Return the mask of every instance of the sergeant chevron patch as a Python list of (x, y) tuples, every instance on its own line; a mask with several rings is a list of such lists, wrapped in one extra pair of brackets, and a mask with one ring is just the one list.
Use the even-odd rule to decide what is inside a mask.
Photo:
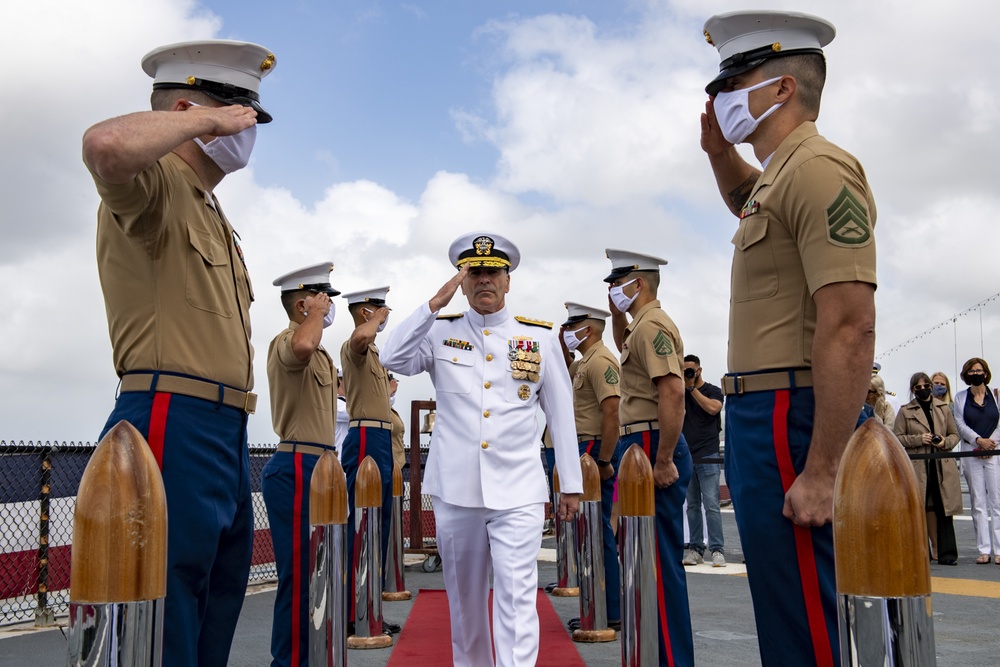
[(846, 247), (855, 247), (865, 245), (871, 240), (871, 228), (866, 207), (845, 185), (841, 190), (833, 202), (827, 209), (828, 238), (830, 242), (836, 245)]

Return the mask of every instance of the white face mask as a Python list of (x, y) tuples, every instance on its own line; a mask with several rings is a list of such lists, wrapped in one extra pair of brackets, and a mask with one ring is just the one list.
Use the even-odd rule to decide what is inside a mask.
[(609, 291), (611, 300), (620, 312), (626, 313), (639, 294), (638, 288), (633, 296), (629, 297), (624, 295), (623, 288), (633, 283), (638, 279), (634, 279), (622, 285), (611, 287)]
[(567, 348), (571, 351), (576, 350), (583, 341), (589, 338), (589, 334), (580, 340), (576, 335), (586, 327), (583, 327), (574, 331), (563, 331), (562, 336)]
[[(255, 124), (235, 135), (217, 137), (207, 143), (202, 142), (199, 137), (194, 139), (204, 152), (224, 173), (229, 174), (246, 167), (255, 144), (257, 126)], [(202, 106), (188, 100), (189, 105), (193, 107)]]
[(714, 101), (714, 108), (720, 128), (726, 140), (733, 144), (741, 143), (756, 130), (760, 123), (779, 108), (783, 103), (775, 104), (756, 119), (750, 114), (748, 98), (750, 92), (767, 86), (783, 78), (779, 76), (747, 88), (725, 92), (718, 93)]
[[(330, 305), (330, 309), (324, 317), (323, 324), (324, 329), (329, 327), (333, 323), (335, 316), (335, 303), (331, 301)], [(308, 316), (308, 312), (303, 310), (303, 317)]]
[[(379, 324), (377, 329), (377, 333), (381, 333), (384, 329), (387, 323), (388, 319), (388, 314), (385, 320)], [(367, 308), (365, 310), (369, 315), (369, 317), (373, 316), (375, 311)]]

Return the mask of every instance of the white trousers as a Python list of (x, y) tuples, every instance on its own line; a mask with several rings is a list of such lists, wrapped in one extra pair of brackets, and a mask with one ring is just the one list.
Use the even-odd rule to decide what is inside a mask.
[[(495, 664), (502, 667), (533, 667), (536, 663), (539, 641), (539, 625), (536, 605), (537, 583), (537, 560), (540, 548), (544, 516), (544, 504), (538, 503), (507, 510), (496, 510), (455, 506), (433, 496), (432, 500), (436, 524), (437, 542), (449, 604), (454, 665), (465, 667), (484, 667)], [(493, 638), (492, 643), (488, 602), (491, 568), (494, 577), (493, 616)]]
[(1000, 555), (1000, 463), (995, 455), (984, 458), (962, 458), (962, 467), (969, 489), (972, 515), (979, 554), (989, 554)]

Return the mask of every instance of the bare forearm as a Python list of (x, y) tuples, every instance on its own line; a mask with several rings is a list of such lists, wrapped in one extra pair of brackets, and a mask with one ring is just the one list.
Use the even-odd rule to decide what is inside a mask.
[(700, 408), (710, 415), (715, 415), (719, 413), (723, 407), (721, 401), (705, 396), (698, 387), (694, 387), (690, 393)]
[(619, 423), (618, 412), (620, 400), (618, 397), (610, 397), (603, 400), (601, 406), (602, 413), (601, 444), (601, 449), (599, 455), (600, 460), (610, 461), (614, 453), (618, 438), (619, 432)]
[(684, 395), (684, 386), (679, 377), (671, 375), (655, 379), (658, 389), (658, 403), (659, 441), (657, 457), (657, 461), (671, 462), (682, 430), (685, 412)]
[[(875, 321), (873, 287), (862, 283), (846, 283), (842, 286), (853, 294), (842, 291), (835, 304), (831, 302), (830, 294), (823, 295), (826, 304), (822, 306), (817, 299), (818, 316), (812, 351), (812, 363), (815, 403), (814, 425), (809, 457), (805, 466), (815, 473), (835, 476), (841, 455), (853, 431), (870, 382), (872, 360), (874, 355), (874, 327)], [(817, 297), (831, 285), (817, 292)]]
[(709, 155), (709, 161), (716, 179), (720, 194), (727, 206), (734, 215), (739, 216), (741, 210), (748, 198), (761, 173), (742, 158), (734, 147), (730, 145), (728, 149), (714, 155)]
[(351, 349), (355, 354), (362, 355), (366, 354), (369, 346), (375, 339), (379, 322), (374, 319), (372, 319), (356, 327), (349, 340), (349, 345)]
[(614, 309), (612, 311), (612, 329), (613, 337), (616, 347), (619, 352), (622, 351), (624, 336), (624, 332), (628, 324), (625, 314), (619, 312)]
[(125, 183), (185, 142), (198, 136), (209, 134), (214, 128), (215, 124), (207, 114), (149, 111), (130, 114), (110, 119), (97, 124), (87, 130), (83, 138), (83, 159), (90, 169), (102, 179), (111, 183)]
[(293, 353), (300, 361), (308, 361), (318, 348), (321, 342), (323, 330), (323, 315), (317, 312), (309, 314), (306, 318), (295, 330), (292, 336), (291, 347)]

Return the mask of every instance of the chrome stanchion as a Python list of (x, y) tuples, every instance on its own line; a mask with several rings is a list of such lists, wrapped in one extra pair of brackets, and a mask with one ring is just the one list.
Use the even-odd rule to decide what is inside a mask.
[(349, 580), (347, 576), (347, 504), (346, 476), (335, 453), (328, 451), (321, 456), (313, 470), (310, 485), (310, 551), (309, 616), (309, 667), (347, 667), (347, 589)]
[[(833, 528), (840, 629), (841, 665), (848, 666), (884, 665), (898, 667), (922, 667), (936, 664), (929, 563), (927, 556), (924, 502), (911, 463), (895, 435), (876, 419), (870, 418), (854, 433), (843, 455), (835, 487)], [(872, 567), (868, 557), (874, 553), (880, 554), (880, 567)]]
[(347, 638), (348, 648), (383, 648), (393, 645), (391, 636), (383, 634), (382, 612), (381, 541), (381, 506), (382, 502), (381, 479), (377, 464), (370, 456), (366, 456), (359, 467), (355, 485), (355, 542), (354, 548), (355, 604), (355, 634)]
[(572, 632), (573, 641), (591, 643), (614, 641), (616, 634), (607, 624), (606, 589), (603, 543), (603, 527), (601, 509), (601, 483), (599, 470), (593, 458), (586, 453), (580, 458), (584, 489), (576, 522), (577, 551), (579, 566), (580, 627)]
[(622, 608), (621, 651), (623, 667), (650, 667), (658, 664), (658, 649), (656, 559), (656, 535), (654, 489), (652, 467), (641, 447), (633, 444), (622, 457), (618, 477), (620, 512), (618, 535), (619, 548), (622, 564)]
[(403, 511), (403, 483), (401, 470), (399, 466), (394, 464), (393, 471), (393, 498), (390, 534), (388, 543), (387, 560), (384, 575), (382, 601), (403, 601), (412, 599), (411, 591), (406, 590), (405, 581), (403, 527), (402, 523)]
[[(557, 586), (550, 591), (553, 596), (564, 597), (571, 597), (579, 595), (579, 584), (574, 521), (563, 521), (555, 511), (555, 527), (557, 550)], [(558, 470), (554, 467), (553, 474), (554, 508), (559, 508), (560, 492)]]
[(166, 592), (167, 514), (165, 492), (157, 463), (144, 438), (131, 424), (121, 421), (112, 428), (99, 443), (81, 479), (75, 512), (71, 564), (68, 664), (72, 667), (159, 667), (162, 660), (163, 602)]

